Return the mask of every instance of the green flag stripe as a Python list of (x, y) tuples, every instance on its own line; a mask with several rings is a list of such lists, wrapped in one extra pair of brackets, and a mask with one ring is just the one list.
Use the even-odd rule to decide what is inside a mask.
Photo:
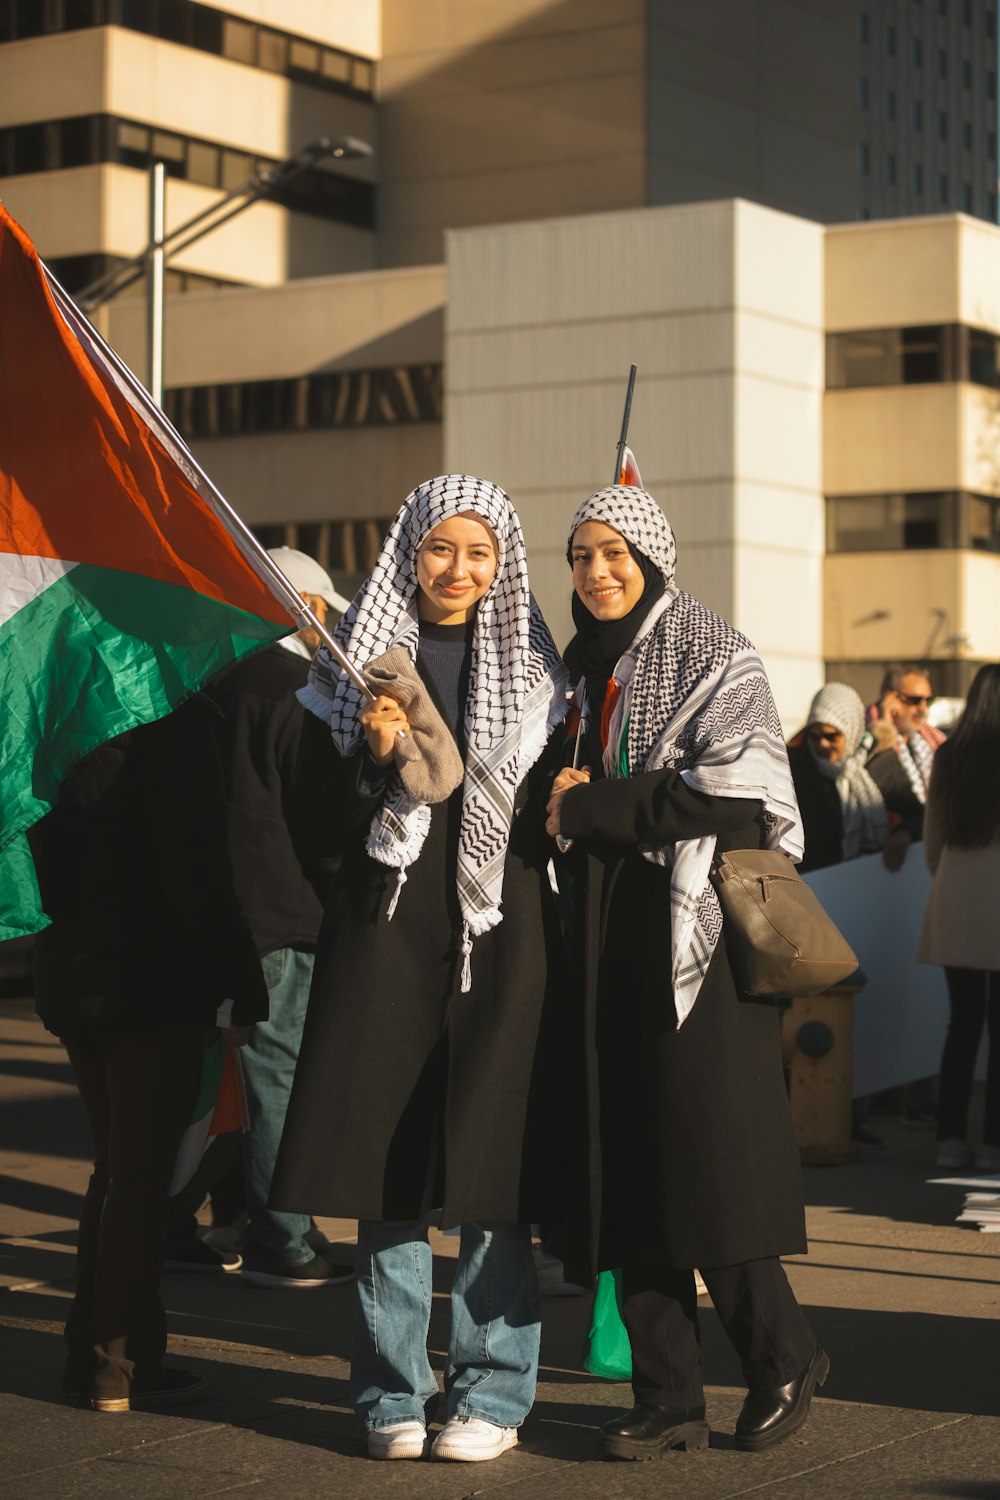
[(163, 716), (223, 668), (285, 634), (287, 629), (179, 586), (107, 568), (80, 563), (0, 626), (0, 857), (0, 938), (36, 931), (45, 925), (30, 860), (26, 860), (22, 834), (50, 809), (62, 779), (83, 755), (121, 732)]

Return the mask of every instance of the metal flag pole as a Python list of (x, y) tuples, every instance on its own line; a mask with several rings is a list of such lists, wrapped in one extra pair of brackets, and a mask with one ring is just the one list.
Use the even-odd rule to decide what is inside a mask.
[[(626, 445), (634, 387), (637, 373), (637, 365), (633, 362), (630, 366), (623, 416), (617, 448), (613, 484), (621, 484), (623, 458)], [(571, 769), (578, 770), (586, 703), (580, 708), (580, 715), (576, 735)], [(573, 841), (560, 834), (556, 836), (557, 847), (561, 853), (567, 853), (573, 846)]]
[(247, 559), (293, 617), (315, 630), (335, 661), (367, 700), (374, 701), (375, 697), (359, 671), (243, 520), (222, 494), (192, 454), (177, 430), (124, 362), (77, 306), (48, 268), (42, 263), (44, 274), (54, 294), (61, 314), (73, 331), (80, 324), (111, 364), (153, 430), (162, 428), (183, 453), (183, 466), (192, 470), (209, 494), (202, 499), (209, 499)]
[(613, 480), (613, 484), (620, 484), (622, 477), (622, 467), (627, 437), (634, 386), (637, 372), (637, 364), (631, 363), (621, 429), (617, 450), (615, 473)]

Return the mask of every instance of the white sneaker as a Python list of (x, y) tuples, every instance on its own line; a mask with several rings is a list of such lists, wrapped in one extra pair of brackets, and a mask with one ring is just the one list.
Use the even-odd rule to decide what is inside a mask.
[(495, 1459), (518, 1443), (518, 1428), (499, 1426), (481, 1419), (452, 1417), (435, 1439), (431, 1448), (431, 1456), (436, 1459), (475, 1462)]
[(938, 1166), (951, 1170), (959, 1170), (966, 1166), (971, 1159), (971, 1152), (965, 1140), (960, 1138), (949, 1138), (940, 1142), (937, 1153), (936, 1162)]
[(566, 1281), (563, 1262), (539, 1242), (533, 1245), (533, 1254), (541, 1294), (545, 1296), (581, 1296), (585, 1289), (580, 1285)]
[(423, 1459), (430, 1450), (430, 1442), (423, 1423), (413, 1420), (370, 1430), (368, 1434), (368, 1453), (370, 1458), (387, 1460), (400, 1459)]
[(976, 1152), (974, 1165), (977, 1170), (992, 1174), (1000, 1172), (1000, 1148), (984, 1144)]

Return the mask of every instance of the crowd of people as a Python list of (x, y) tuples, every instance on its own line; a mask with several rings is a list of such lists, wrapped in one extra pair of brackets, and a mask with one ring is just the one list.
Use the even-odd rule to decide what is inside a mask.
[[(734, 1430), (736, 1447), (757, 1452), (796, 1432), (830, 1367), (779, 1261), (806, 1248), (802, 1185), (782, 1069), (779, 1003), (742, 994), (710, 872), (717, 852), (779, 849), (809, 869), (874, 851), (895, 871), (921, 836), (936, 879), (920, 956), (946, 967), (953, 1014), (942, 1072), (941, 1151), (966, 1161), (966, 1115), (979, 1030), (999, 1004), (997, 938), (985, 894), (1000, 857), (1000, 802), (970, 795), (1000, 738), (1000, 667), (980, 671), (958, 730), (947, 743), (926, 722), (932, 688), (920, 668), (893, 668), (872, 711), (847, 684), (827, 684), (787, 751), (765, 671), (751, 642), (677, 585), (674, 535), (657, 502), (640, 488), (614, 485), (586, 499), (569, 522), (567, 548), (576, 634), (562, 658), (530, 592), (521, 522), (502, 488), (471, 476), (445, 475), (418, 486), (401, 506), (371, 573), (349, 607), (314, 561), (281, 548), (277, 560), (319, 615), (340, 608), (336, 639), (365, 675), (367, 695), (305, 631), (242, 663), (162, 722), (131, 731), (80, 762), (32, 841), (49, 927), (37, 943), (36, 997), (42, 1021), (65, 1041), (94, 1136), (95, 1164), (83, 1212), (63, 1389), (102, 1412), (178, 1403), (201, 1395), (200, 1377), (165, 1365), (166, 1329), (159, 1294), (174, 1156), (198, 1095), (205, 1043), (219, 1031), (242, 1054), (251, 1128), (243, 1138), (242, 1276), (254, 1285), (311, 1288), (356, 1281), (351, 1398), (373, 1459), (491, 1460), (513, 1447), (535, 1397), (541, 1320), (533, 1225), (581, 1286), (614, 1271), (631, 1354), (634, 1406), (602, 1429), (603, 1453), (633, 1459), (708, 1444), (697, 1315), (697, 1267), (741, 1363), (748, 1391)], [(459, 1230), (441, 1429), (432, 1436), (440, 1392), (426, 1351), (431, 1299), (430, 1226)], [(335, 1263), (313, 1215), (358, 1219), (357, 1268)], [(1000, 1085), (991, 1061), (984, 1157), (1000, 1165)]]

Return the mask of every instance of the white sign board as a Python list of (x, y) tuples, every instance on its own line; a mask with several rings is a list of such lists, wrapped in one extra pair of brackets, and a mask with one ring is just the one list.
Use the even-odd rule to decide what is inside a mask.
[(867, 983), (855, 1001), (854, 1060), (854, 1096), (865, 1095), (938, 1073), (948, 1017), (948, 1002), (943, 968), (916, 963), (917, 946), (932, 879), (926, 866), (922, 846), (911, 847), (902, 869), (894, 875), (886, 870), (878, 853), (810, 873), (805, 878), (858, 955)]

